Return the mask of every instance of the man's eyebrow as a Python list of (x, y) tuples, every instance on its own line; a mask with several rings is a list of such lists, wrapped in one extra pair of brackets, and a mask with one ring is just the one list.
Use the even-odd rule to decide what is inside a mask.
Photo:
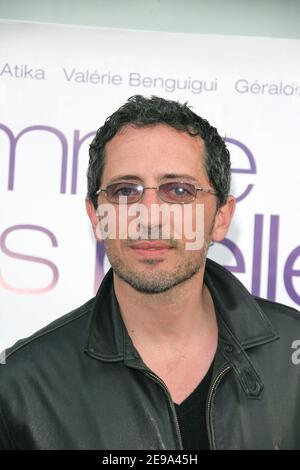
[(133, 180), (138, 180), (142, 181), (142, 180), (138, 175), (122, 174), (124, 175), (119, 175), (111, 179), (108, 184), (110, 184), (116, 181)]
[(192, 176), (188, 174), (180, 174), (172, 173), (169, 173), (160, 175), (160, 179), (167, 179), (190, 180), (195, 182), (199, 181), (197, 179)]
[[(188, 174), (167, 173), (166, 174), (162, 174), (158, 175), (158, 180), (167, 179), (188, 180), (196, 182), (198, 182), (198, 180), (192, 176)], [(119, 175), (115, 177), (110, 180), (109, 184), (116, 182), (114, 181), (119, 181), (136, 180), (143, 181), (143, 179), (137, 175), (131, 174), (122, 174), (124, 175)]]

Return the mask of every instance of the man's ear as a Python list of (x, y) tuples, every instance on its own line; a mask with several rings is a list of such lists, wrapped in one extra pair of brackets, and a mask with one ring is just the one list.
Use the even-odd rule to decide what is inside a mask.
[(92, 201), (88, 198), (86, 198), (85, 201), (87, 214), (91, 222), (93, 230), (96, 240), (101, 241), (99, 227), (99, 217)]
[(233, 196), (229, 195), (225, 204), (220, 207), (217, 211), (212, 232), (212, 241), (220, 241), (224, 239), (228, 231), (234, 212), (236, 204), (235, 198)]

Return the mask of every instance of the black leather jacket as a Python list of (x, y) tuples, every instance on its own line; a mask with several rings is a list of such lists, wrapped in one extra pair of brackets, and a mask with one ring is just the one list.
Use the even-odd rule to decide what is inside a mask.
[[(29, 338), (18, 342), (9, 350), (6, 365), (0, 366), (0, 449), (155, 449), (182, 449), (182, 443), (175, 411), (169, 392), (161, 380), (145, 366), (128, 335), (119, 312), (110, 270), (105, 277), (96, 296), (81, 307), (62, 317)], [(294, 309), (251, 296), (234, 276), (216, 263), (206, 260), (205, 282), (211, 293), (216, 308), (219, 330), (218, 346), (214, 364), (212, 381), (207, 400), (207, 425), (211, 449), (300, 449), (300, 366), (292, 362), (292, 343), (300, 337), (300, 314)]]

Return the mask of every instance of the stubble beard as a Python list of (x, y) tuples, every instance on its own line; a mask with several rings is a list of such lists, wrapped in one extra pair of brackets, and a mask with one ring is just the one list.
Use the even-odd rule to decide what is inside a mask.
[[(206, 259), (209, 246), (211, 241), (209, 236), (205, 241), (201, 250), (197, 252), (197, 256), (194, 251), (185, 251), (179, 262), (171, 269), (167, 270), (161, 269), (147, 269), (139, 271), (135, 271), (129, 268), (115, 250), (109, 240), (104, 240), (104, 245), (107, 256), (114, 273), (133, 288), (139, 292), (147, 294), (156, 294), (165, 292), (180, 284), (189, 280), (200, 271), (204, 264)], [(144, 259), (142, 263), (149, 265), (155, 265), (161, 261), (153, 259)]]

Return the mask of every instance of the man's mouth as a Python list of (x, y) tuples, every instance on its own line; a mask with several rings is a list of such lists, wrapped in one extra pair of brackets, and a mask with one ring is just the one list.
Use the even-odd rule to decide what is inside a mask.
[(144, 242), (137, 242), (132, 244), (131, 247), (137, 255), (144, 256), (144, 257), (159, 256), (166, 255), (173, 247), (169, 244), (161, 242), (142, 241)]

